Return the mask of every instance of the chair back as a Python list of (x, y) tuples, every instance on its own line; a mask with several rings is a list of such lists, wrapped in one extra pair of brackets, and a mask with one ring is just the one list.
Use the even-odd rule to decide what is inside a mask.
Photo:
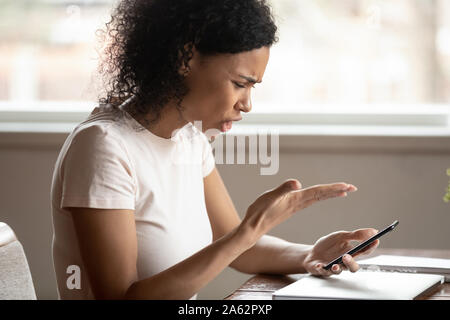
[(17, 239), (14, 232), (6, 223), (0, 222), (0, 300), (36, 300), (36, 296), (31, 274), (24, 250), (21, 244)]

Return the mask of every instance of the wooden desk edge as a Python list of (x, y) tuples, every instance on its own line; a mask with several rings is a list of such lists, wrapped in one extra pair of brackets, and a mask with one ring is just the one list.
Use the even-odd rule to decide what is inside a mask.
[[(271, 300), (273, 292), (297, 280), (301, 276), (297, 275), (273, 275), (259, 274), (250, 278), (239, 288), (224, 298), (226, 300)], [(410, 256), (450, 259), (450, 250), (438, 250), (416, 249), (392, 249), (380, 248), (370, 255), (365, 256), (360, 258), (362, 259), (383, 254)], [(428, 290), (416, 299), (420, 300), (450, 300), (450, 283), (444, 283)]]

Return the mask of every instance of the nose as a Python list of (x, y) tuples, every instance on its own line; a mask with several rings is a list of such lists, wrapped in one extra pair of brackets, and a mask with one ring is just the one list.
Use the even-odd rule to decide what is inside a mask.
[(248, 99), (244, 99), (240, 101), (238, 105), (239, 105), (239, 110), (246, 113), (250, 112), (252, 108), (252, 102), (250, 97), (246, 98)]

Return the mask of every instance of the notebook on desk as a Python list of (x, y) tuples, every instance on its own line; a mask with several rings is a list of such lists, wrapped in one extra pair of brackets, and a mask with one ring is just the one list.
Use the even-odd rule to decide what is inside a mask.
[(367, 259), (359, 260), (358, 263), (363, 269), (378, 269), (382, 271), (411, 272), (409, 273), (425, 273), (443, 275), (446, 282), (450, 282), (450, 259), (443, 259), (420, 257), (414, 257), (390, 255), (380, 255)]
[(272, 296), (273, 299), (295, 300), (300, 299), (324, 299), (328, 300), (335, 299), (368, 300), (412, 300), (433, 290), (444, 281), (444, 277), (439, 275), (386, 272), (366, 271), (361, 270), (355, 273), (344, 271), (341, 274), (328, 277), (319, 277), (308, 275), (285, 287), (274, 292)]

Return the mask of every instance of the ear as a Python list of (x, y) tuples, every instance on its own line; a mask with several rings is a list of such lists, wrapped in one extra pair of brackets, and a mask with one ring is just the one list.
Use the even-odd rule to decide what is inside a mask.
[[(196, 49), (192, 43), (189, 43), (184, 45), (184, 52), (180, 51), (178, 56), (181, 61), (181, 65), (178, 71), (178, 73), (184, 77), (186, 77), (190, 72), (192, 68), (192, 66), (196, 64), (195, 58), (196, 60), (198, 56)], [(185, 62), (184, 59), (185, 58), (190, 55), (191, 56), (187, 64), (187, 66)]]

